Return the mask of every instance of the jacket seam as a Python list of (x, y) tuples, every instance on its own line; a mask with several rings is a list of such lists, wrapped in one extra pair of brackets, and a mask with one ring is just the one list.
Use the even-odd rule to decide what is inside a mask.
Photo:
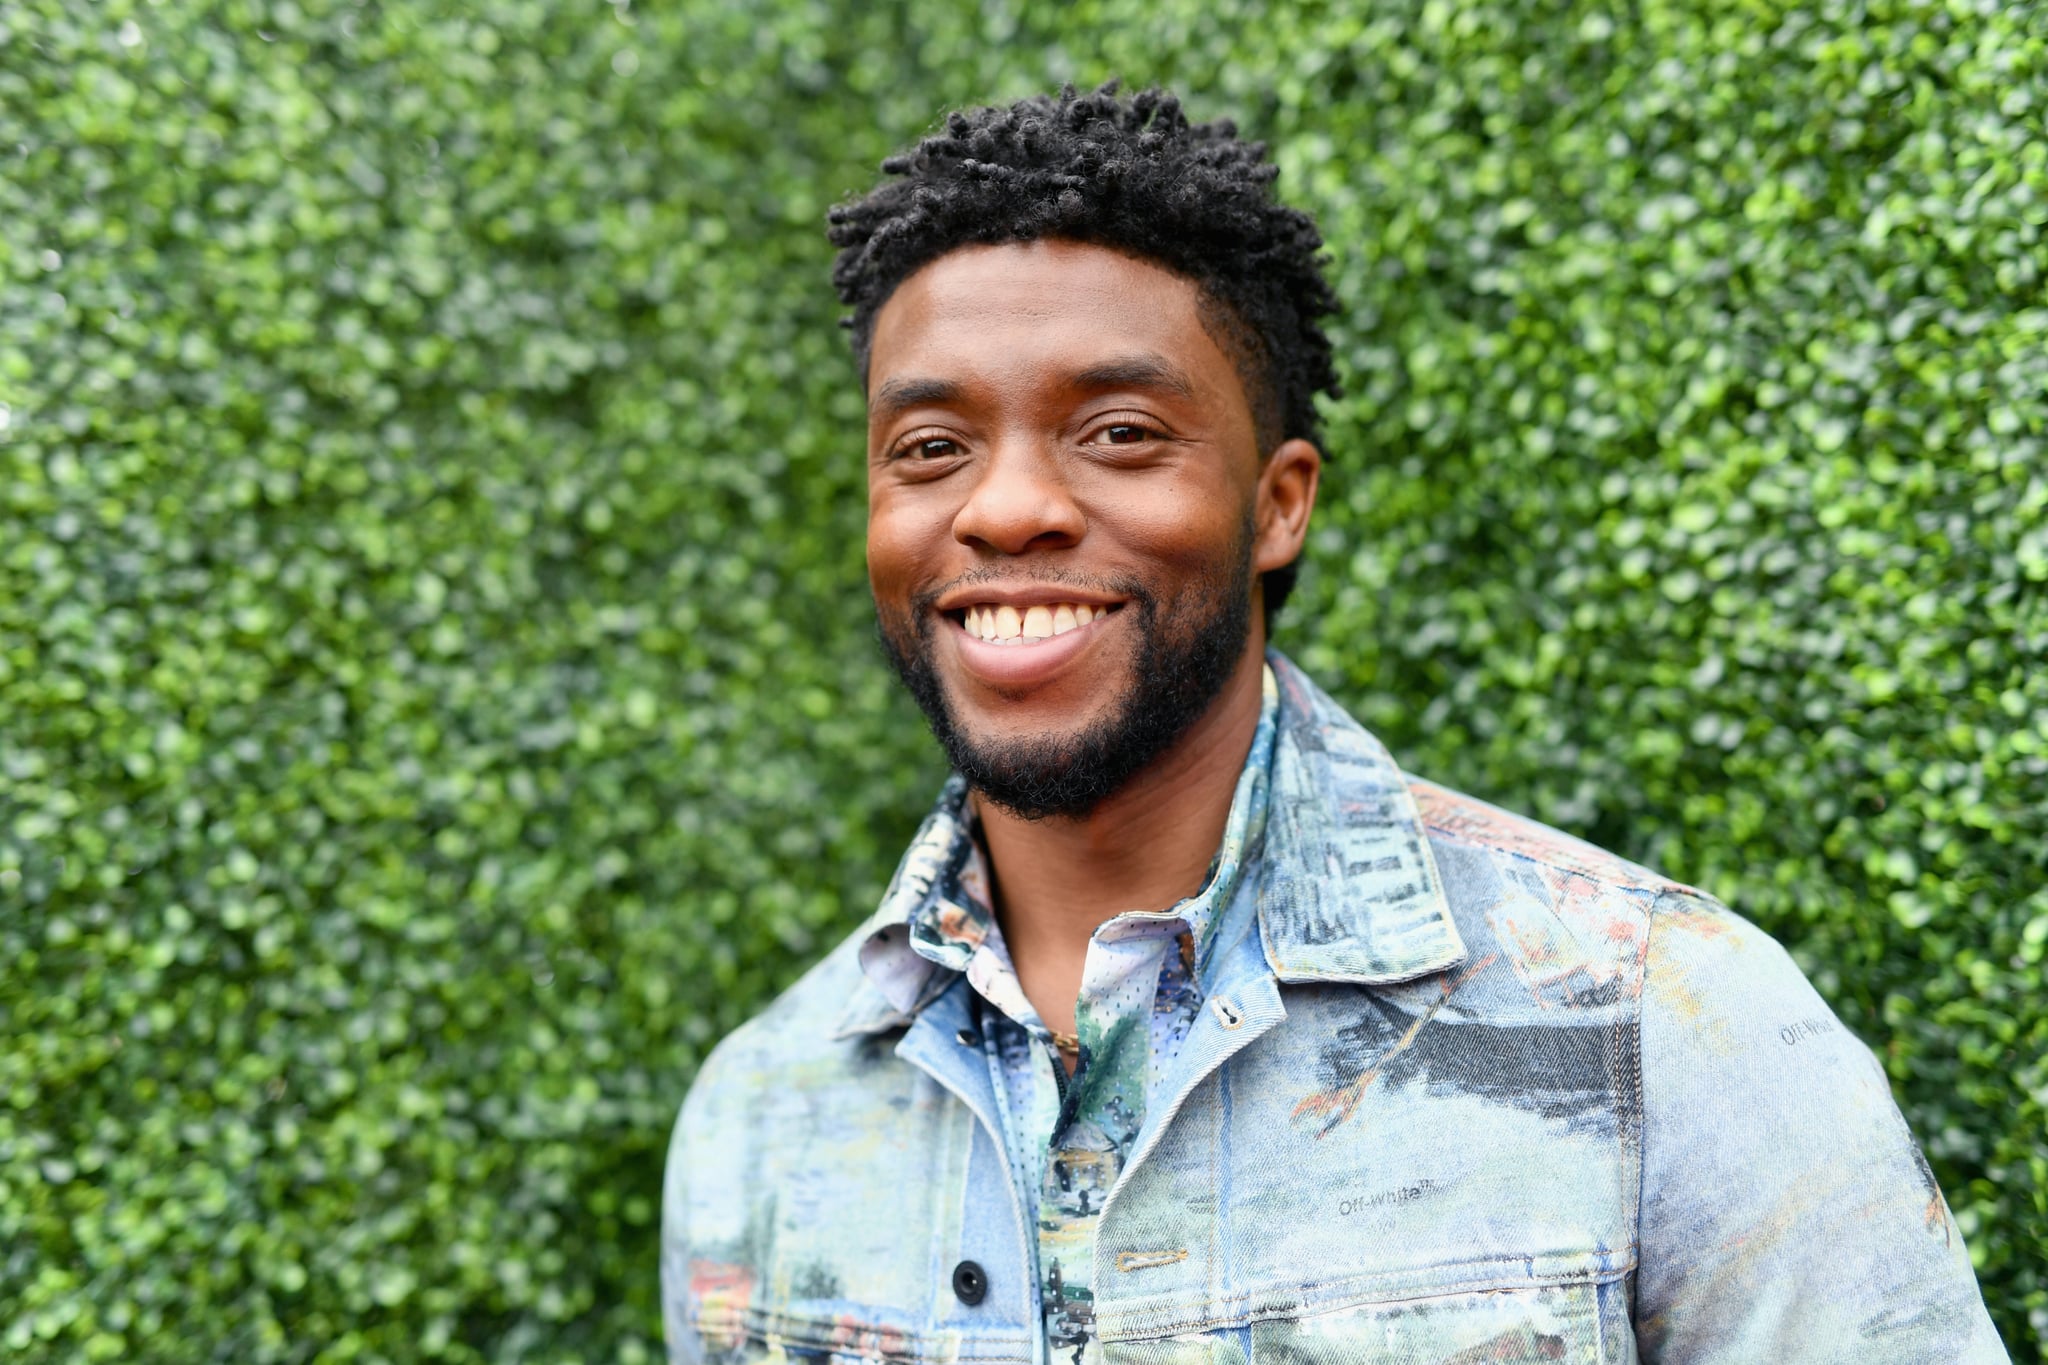
[[(899, 1351), (864, 1349), (843, 1339), (846, 1323), (749, 1308), (741, 1313), (713, 1315), (700, 1312), (689, 1314), (690, 1324), (700, 1337), (723, 1338), (742, 1337), (857, 1358), (888, 1361), (1005, 1360), (1028, 1358), (1031, 1338), (1028, 1332), (958, 1331), (938, 1337), (874, 1323), (853, 1323), (852, 1330), (860, 1334), (885, 1334), (899, 1339), (905, 1346)], [(953, 1349), (932, 1350), (951, 1336)]]
[[(1161, 1325), (1148, 1324), (1144, 1331), (1100, 1331), (1103, 1343), (1147, 1340), (1192, 1332), (1242, 1326), (1262, 1321), (1319, 1316), (1376, 1304), (1391, 1304), (1498, 1290), (1537, 1289), (1603, 1284), (1621, 1280), (1634, 1271), (1637, 1261), (1637, 1244), (1632, 1240), (1626, 1249), (1625, 1264), (1611, 1268), (1507, 1279), (1499, 1275), (1475, 1275), (1463, 1281), (1441, 1282), (1422, 1288), (1374, 1294), (1364, 1288), (1382, 1276), (1358, 1277), (1326, 1284), (1335, 1289), (1326, 1307), (1320, 1300), (1312, 1313), (1305, 1311), (1305, 1302), (1299, 1298), (1266, 1311), (1213, 1313), (1172, 1319)], [(1215, 1307), (1248, 1301), (1259, 1297), (1260, 1290), (1247, 1290), (1217, 1299)], [(1143, 1311), (1119, 1304), (1118, 1312), (1131, 1316), (1141, 1316)]]
[[(1636, 1026), (1631, 1032), (1628, 1082), (1634, 1106), (1634, 1122), (1631, 1127), (1630, 1140), (1634, 1149), (1629, 1155), (1634, 1165), (1634, 1188), (1630, 1222), (1632, 1243), (1640, 1248), (1642, 1241), (1642, 1212), (1644, 1205), (1644, 1174), (1646, 1167), (1645, 1145), (1648, 1128), (1646, 1089), (1644, 1082), (1643, 1037), (1646, 1014), (1639, 993), (1636, 1005)], [(1645, 981), (1647, 973), (1647, 948), (1649, 933), (1646, 929), (1643, 958), (1638, 967), (1638, 983)]]
[[(1636, 1176), (1631, 1224), (1633, 1240), (1640, 1246), (1643, 1238), (1642, 1218), (1645, 1201), (1648, 1135), (1650, 1119), (1647, 1109), (1647, 1095), (1643, 1080), (1644, 1067), (1643, 1058), (1650, 1015), (1645, 1003), (1652, 984), (1648, 981), (1649, 961), (1660, 916), (1658, 912), (1675, 893), (1714, 904), (1713, 899), (1691, 887), (1676, 884), (1657, 897), (1650, 905), (1638, 963), (1637, 1019), (1633, 1083), (1636, 1102)], [(1634, 1317), (1634, 1295), (1631, 1291), (1630, 1318)]]

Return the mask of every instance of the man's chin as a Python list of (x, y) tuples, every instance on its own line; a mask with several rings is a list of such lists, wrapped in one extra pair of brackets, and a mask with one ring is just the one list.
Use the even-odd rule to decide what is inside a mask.
[(996, 749), (1028, 743), (1078, 743), (1092, 730), (1112, 720), (1116, 701), (1129, 697), (1132, 685), (1127, 673), (1116, 678), (1055, 686), (1001, 688), (976, 680), (948, 678), (942, 682), (948, 724), (970, 744)]
[(1026, 738), (984, 745), (960, 743), (956, 740), (946, 745), (952, 766), (981, 798), (1025, 819), (1084, 819), (1112, 796), (1129, 774), (1113, 774), (1102, 765), (1098, 746), (1048, 737)]
[(1086, 819), (1160, 758), (1187, 731), (1209, 697), (1182, 697), (1179, 705), (1165, 704), (1133, 687), (1081, 718), (1068, 710), (1042, 722), (1028, 715), (1011, 714), (997, 725), (950, 708), (928, 719), (952, 766), (981, 797), (1020, 817)]

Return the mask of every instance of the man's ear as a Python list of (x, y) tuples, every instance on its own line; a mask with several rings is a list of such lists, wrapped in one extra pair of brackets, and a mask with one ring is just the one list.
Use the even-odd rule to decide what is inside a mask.
[(1320, 451), (1312, 442), (1296, 437), (1281, 444), (1267, 458), (1260, 472), (1256, 493), (1253, 565), (1255, 572), (1262, 574), (1293, 562), (1300, 556), (1317, 493), (1321, 463)]

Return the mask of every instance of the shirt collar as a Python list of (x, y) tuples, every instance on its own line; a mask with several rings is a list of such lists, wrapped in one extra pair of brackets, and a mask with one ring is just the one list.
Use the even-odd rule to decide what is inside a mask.
[[(1464, 956), (1407, 781), (1383, 746), (1276, 651), (1269, 651), (1259, 727), (1236, 789), (1226, 831), (1202, 893), (1163, 913), (1187, 919), (1204, 949), (1247, 861), (1264, 847), (1265, 876), (1259, 891), (1258, 922), (1267, 961), (1281, 981), (1397, 981), (1441, 970)], [(837, 1030), (838, 1036), (885, 1031), (906, 1023), (957, 979), (993, 921), (964, 781), (954, 775), (915, 836), (877, 910), (858, 934), (863, 978)]]

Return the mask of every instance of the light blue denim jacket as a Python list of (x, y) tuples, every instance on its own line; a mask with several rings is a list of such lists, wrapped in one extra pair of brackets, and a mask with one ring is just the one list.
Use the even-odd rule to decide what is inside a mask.
[[(1383, 747), (1277, 654), (1281, 706), (1259, 895), (1220, 934), (1206, 999), (1110, 1193), (1096, 1229), (1094, 1320), (1105, 1360), (1135, 1365), (1252, 1362), (2004, 1362), (1952, 1218), (1870, 1052), (1844, 1029), (1776, 943), (1708, 897), (1569, 837), (1401, 773)], [(661, 1266), (669, 1347), (675, 1360), (1046, 1361), (1027, 1232), (963, 975), (940, 968), (903, 973), (906, 918), (936, 875), (928, 826), (868, 924), (714, 1052), (683, 1106), (667, 1164)]]

